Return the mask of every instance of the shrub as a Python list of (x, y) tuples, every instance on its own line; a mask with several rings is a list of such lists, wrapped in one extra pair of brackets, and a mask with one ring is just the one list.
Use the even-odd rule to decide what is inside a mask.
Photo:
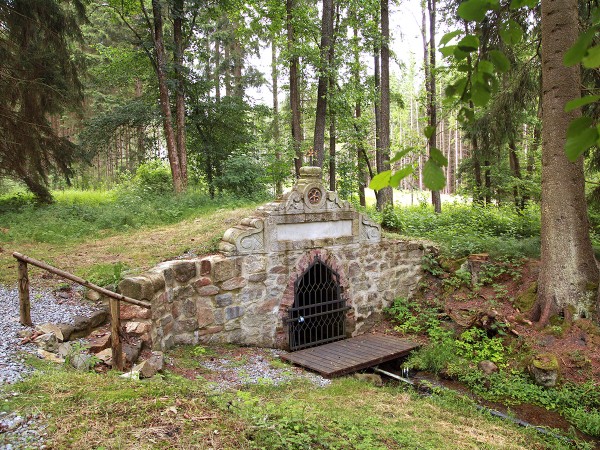
[(172, 192), (173, 188), (171, 172), (169, 165), (165, 162), (160, 160), (153, 160), (142, 164), (137, 168), (133, 182), (135, 187), (146, 193), (160, 194)]
[(266, 188), (263, 182), (264, 170), (257, 161), (248, 156), (242, 155), (235, 155), (225, 161), (222, 175), (216, 179), (215, 183), (219, 189), (229, 192), (237, 196), (245, 198), (259, 198), (265, 195)]

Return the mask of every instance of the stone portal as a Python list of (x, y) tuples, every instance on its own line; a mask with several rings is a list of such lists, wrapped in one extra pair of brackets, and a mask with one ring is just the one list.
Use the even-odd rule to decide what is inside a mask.
[[(126, 278), (119, 285), (120, 292), (134, 298), (150, 301), (152, 305), (151, 317), (142, 318), (129, 306), (124, 312), (123, 319), (139, 324), (143, 337), (153, 348), (165, 350), (176, 344), (195, 344), (201, 342), (220, 342), (284, 348), (299, 348), (319, 342), (357, 334), (397, 297), (409, 297), (422, 275), (421, 258), (430, 248), (420, 242), (382, 239), (380, 226), (355, 210), (352, 205), (323, 187), (320, 168), (304, 167), (296, 185), (279, 199), (258, 208), (253, 215), (225, 232), (217, 254), (189, 260), (168, 261), (139, 276)], [(313, 314), (332, 313), (327, 326), (321, 326)], [(299, 293), (298, 288), (309, 286), (313, 277), (321, 277), (321, 284), (311, 286), (312, 292)], [(139, 325), (128, 325), (128, 329), (136, 329)], [(317, 307), (315, 303), (329, 303)]]

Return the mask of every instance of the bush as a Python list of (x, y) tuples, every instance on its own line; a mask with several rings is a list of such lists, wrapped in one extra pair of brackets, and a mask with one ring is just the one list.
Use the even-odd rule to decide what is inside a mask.
[(137, 168), (133, 182), (134, 186), (143, 192), (157, 194), (162, 194), (172, 192), (173, 188), (171, 172), (169, 165), (165, 162), (160, 160), (153, 160), (142, 164)]
[(239, 197), (255, 199), (265, 196), (266, 191), (266, 187), (263, 181), (265, 175), (264, 170), (257, 161), (248, 156), (242, 155), (235, 155), (225, 161), (222, 175), (216, 179), (215, 183), (219, 189), (233, 194)]

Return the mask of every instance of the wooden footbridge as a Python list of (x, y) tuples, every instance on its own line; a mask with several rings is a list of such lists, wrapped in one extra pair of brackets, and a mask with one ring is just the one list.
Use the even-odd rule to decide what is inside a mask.
[(314, 371), (327, 378), (331, 378), (340, 376), (367, 368), (405, 356), (418, 347), (418, 345), (410, 341), (391, 336), (380, 334), (366, 334), (363, 335), (297, 351), (280, 356), (282, 359)]

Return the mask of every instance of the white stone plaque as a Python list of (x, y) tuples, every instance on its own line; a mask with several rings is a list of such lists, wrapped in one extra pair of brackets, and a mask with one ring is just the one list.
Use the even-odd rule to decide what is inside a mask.
[(316, 222), (281, 224), (277, 224), (277, 236), (278, 240), (296, 241), (303, 240), (312, 240), (343, 237), (348, 236), (352, 236), (352, 220), (340, 220), (338, 221)]

